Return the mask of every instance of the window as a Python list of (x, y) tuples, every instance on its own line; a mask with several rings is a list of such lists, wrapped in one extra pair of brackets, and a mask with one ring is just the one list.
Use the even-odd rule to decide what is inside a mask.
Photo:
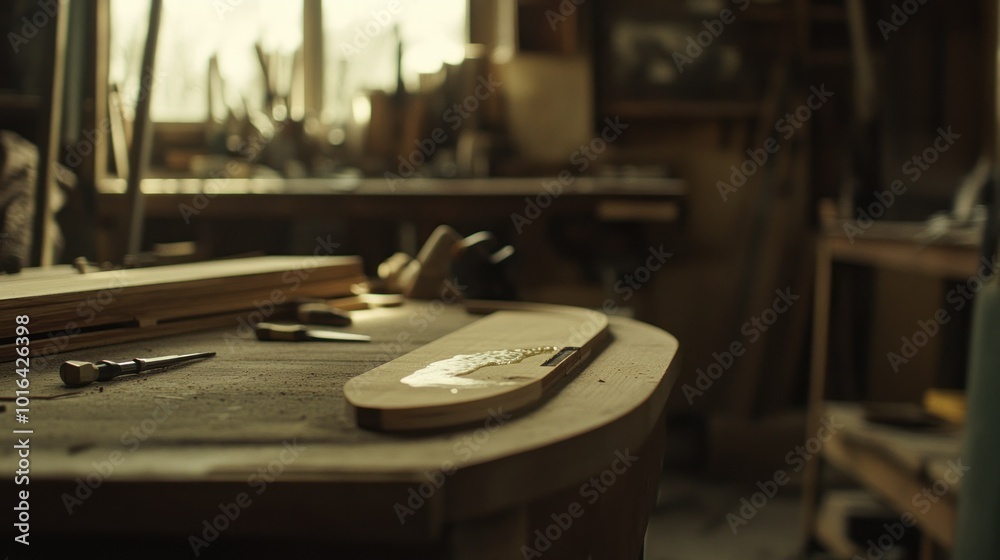
[[(302, 57), (323, 56), (323, 121), (342, 122), (356, 93), (371, 89), (394, 90), (396, 79), (399, 39), (403, 44), (403, 76), (407, 89), (418, 87), (420, 73), (435, 73), (443, 63), (461, 61), (467, 41), (467, 0), (322, 0), (324, 53), (300, 53), (304, 34), (303, 3), (286, 0), (168, 0), (164, 1), (155, 73), (149, 73), (140, 68), (149, 15), (149, 0), (111, 0), (109, 83), (118, 85), (126, 101), (133, 100), (145, 78), (153, 83), (152, 119), (157, 122), (205, 122), (211, 113), (224, 113), (227, 107), (240, 111), (244, 104), (251, 110), (264, 109), (267, 91), (257, 44), (272, 73), (270, 87), (280, 95), (287, 95), (294, 81), (301, 82)], [(212, 86), (213, 106), (210, 110), (209, 68), (212, 57), (217, 57), (219, 80)]]

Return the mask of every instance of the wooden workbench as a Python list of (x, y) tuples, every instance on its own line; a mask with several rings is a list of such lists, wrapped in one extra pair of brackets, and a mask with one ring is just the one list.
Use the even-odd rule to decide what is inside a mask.
[[(647, 518), (654, 503), (663, 452), (663, 408), (677, 372), (677, 340), (659, 329), (628, 319), (611, 319), (612, 343), (556, 396), (535, 410), (507, 418), (499, 410), (494, 419), (459, 430), (401, 436), (358, 429), (341, 393), (346, 380), (477, 319), (461, 310), (434, 302), (357, 313), (352, 330), (373, 335), (373, 343), (269, 343), (237, 338), (235, 327), (78, 352), (65, 358), (93, 361), (215, 350), (218, 357), (160, 373), (127, 377), (88, 386), (68, 397), (45, 399), (67, 393), (53, 367), (31, 373), (31, 552), (78, 552), (85, 549), (162, 558), (188, 557), (196, 546), (201, 557), (277, 554), (288, 557), (406, 558), (524, 558), (523, 546), (534, 547), (547, 558), (639, 558)], [(4, 397), (14, 392), (13, 364), (4, 364), (0, 376)], [(14, 465), (16, 456), (11, 444), (0, 450), (4, 465)], [(17, 429), (9, 401), (3, 416), (7, 430)], [(14, 496), (11, 477), (4, 477), (3, 496)], [(235, 519), (218, 518), (227, 510), (240, 512)], [(212, 523), (227, 526), (213, 539)]]

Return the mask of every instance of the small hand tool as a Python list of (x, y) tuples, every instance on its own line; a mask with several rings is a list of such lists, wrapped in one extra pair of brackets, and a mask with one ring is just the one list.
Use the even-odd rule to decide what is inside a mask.
[(351, 324), (352, 320), (349, 314), (328, 304), (320, 302), (321, 303), (304, 303), (299, 305), (297, 311), (298, 320), (307, 324), (323, 324), (333, 326), (346, 326)]
[(258, 339), (264, 341), (328, 341), (351, 342), (371, 342), (371, 337), (367, 335), (351, 333), (322, 329), (311, 329), (304, 325), (298, 324), (281, 324), (261, 322), (256, 325), (255, 332)]
[(455, 243), (451, 250), (451, 268), (456, 284), (463, 286), (463, 296), (468, 299), (499, 300), (517, 300), (517, 287), (510, 277), (510, 263), (514, 254), (514, 247), (507, 245), (502, 247), (494, 234), (484, 231), (469, 236)]
[(95, 381), (107, 381), (121, 375), (135, 374), (149, 370), (162, 368), (192, 360), (201, 359), (215, 356), (216, 352), (204, 352), (182, 355), (173, 355), (155, 358), (137, 359), (119, 363), (106, 360), (95, 363), (79, 361), (66, 361), (60, 367), (60, 377), (67, 386), (74, 387), (87, 385)]
[(345, 310), (332, 306), (324, 300), (303, 299), (294, 300), (290, 305), (278, 307), (271, 318), (277, 321), (296, 321), (301, 323), (334, 326), (347, 326), (351, 324), (352, 320), (350, 316)]

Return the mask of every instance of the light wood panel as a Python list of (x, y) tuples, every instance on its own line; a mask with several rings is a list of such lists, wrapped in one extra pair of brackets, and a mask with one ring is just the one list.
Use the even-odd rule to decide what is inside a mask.
[(534, 311), (500, 311), (351, 380), (345, 387), (345, 397), (355, 409), (358, 425), (375, 430), (400, 431), (448, 427), (484, 420), (500, 412), (510, 412), (537, 404), (557, 390), (560, 383), (573, 373), (604, 345), (607, 334), (607, 317), (600, 313), (556, 306), (537, 306)]

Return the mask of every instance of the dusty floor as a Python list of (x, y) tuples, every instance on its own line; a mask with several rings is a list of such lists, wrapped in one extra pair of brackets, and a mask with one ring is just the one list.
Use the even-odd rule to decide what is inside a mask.
[(734, 534), (726, 515), (731, 513), (738, 515), (741, 498), (748, 497), (756, 491), (754, 485), (720, 482), (669, 472), (661, 480), (658, 506), (650, 523), (646, 544), (646, 560), (788, 560), (801, 558), (800, 533), (799, 495), (796, 489), (784, 488), (751, 518), (745, 525), (734, 523), (736, 530)]

